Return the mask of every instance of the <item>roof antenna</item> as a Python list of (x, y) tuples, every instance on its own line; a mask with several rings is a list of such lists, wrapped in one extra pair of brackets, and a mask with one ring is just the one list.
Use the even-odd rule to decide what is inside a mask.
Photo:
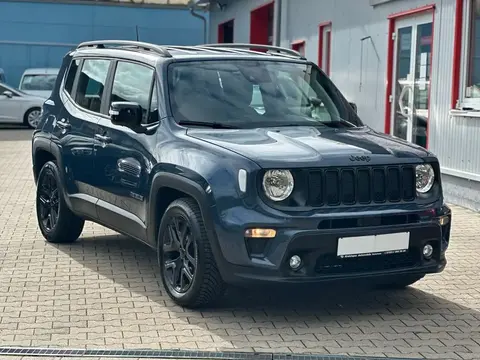
[(136, 41), (139, 41), (139, 38), (138, 25), (135, 26), (136, 32)]

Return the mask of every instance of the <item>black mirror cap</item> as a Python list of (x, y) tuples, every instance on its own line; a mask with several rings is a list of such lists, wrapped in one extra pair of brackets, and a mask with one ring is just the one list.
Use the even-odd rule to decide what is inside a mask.
[(125, 126), (134, 129), (138, 128), (141, 124), (143, 115), (141, 106), (137, 103), (133, 102), (113, 102), (110, 106), (109, 113), (111, 120), (113, 124), (118, 125)]
[(355, 103), (351, 102), (349, 104), (351, 105), (355, 113), (357, 113), (357, 105)]

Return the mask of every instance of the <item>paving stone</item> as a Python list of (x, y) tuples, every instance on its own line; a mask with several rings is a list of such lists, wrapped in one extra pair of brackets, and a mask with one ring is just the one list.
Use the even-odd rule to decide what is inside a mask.
[(400, 291), (342, 291), (326, 286), (304, 293), (268, 293), (232, 292), (217, 309), (191, 311), (176, 307), (161, 288), (155, 253), (148, 247), (96, 224), (87, 222), (81, 237), (75, 244), (53, 245), (45, 243), (37, 226), (35, 208), (35, 187), (31, 170), (30, 131), (15, 130), (15, 134), (0, 141), (0, 231), (0, 343), (12, 346), (72, 346), (82, 348), (129, 348), (231, 350), (328, 354), (346, 354), (400, 357), (456, 359), (480, 359), (480, 263), (474, 255), (480, 253), (480, 215), (453, 205), (453, 228), (447, 268), (442, 274), (430, 275), (408, 289)]

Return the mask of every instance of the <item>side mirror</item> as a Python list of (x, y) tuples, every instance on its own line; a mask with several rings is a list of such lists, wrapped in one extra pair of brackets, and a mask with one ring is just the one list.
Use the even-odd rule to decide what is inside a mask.
[(142, 120), (142, 110), (141, 106), (137, 103), (133, 102), (113, 102), (110, 107), (109, 112), (110, 117), (113, 124), (128, 127), (135, 130), (136, 128), (140, 127)]
[(351, 102), (349, 104), (351, 105), (355, 113), (357, 113), (357, 105), (355, 103)]
[(2, 95), (7, 96), (5, 97), (11, 98), (13, 97), (13, 93), (12, 92), (7, 90), (8, 91), (4, 91)]

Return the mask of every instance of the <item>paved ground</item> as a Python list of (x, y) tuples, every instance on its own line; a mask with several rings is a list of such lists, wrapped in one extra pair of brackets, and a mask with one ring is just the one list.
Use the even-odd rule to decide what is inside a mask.
[(145, 246), (91, 223), (87, 225), (81, 239), (73, 245), (54, 246), (44, 242), (37, 228), (34, 206), (34, 185), (31, 172), (30, 130), (0, 129), (0, 346), (47, 346), (83, 348), (131, 348), (224, 350), (366, 355), (452, 359), (480, 359), (480, 284), (478, 255), (480, 251), (480, 215), (455, 207), (452, 245), (448, 253), (449, 265), (444, 273), (429, 277), (408, 290), (393, 292), (364, 292), (356, 290), (353, 296), (345, 291), (335, 292), (328, 288), (308, 294), (229, 294), (220, 308), (201, 312), (187, 311), (173, 305), (161, 288), (154, 254)]

